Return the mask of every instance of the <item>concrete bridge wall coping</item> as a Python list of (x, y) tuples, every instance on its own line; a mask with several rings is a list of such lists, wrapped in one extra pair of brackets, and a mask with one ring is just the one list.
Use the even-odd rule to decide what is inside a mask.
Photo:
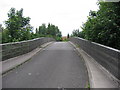
[(102, 66), (109, 72), (114, 76), (115, 76), (116, 80), (117, 78), (119, 82), (120, 78), (120, 50), (115, 49), (107, 46), (103, 45), (93, 42), (80, 38), (76, 37), (71, 37), (70, 39), (71, 43), (72, 41), (75, 45), (76, 43), (79, 47), (80, 48), (83, 50), (93, 58)]
[(18, 42), (14, 42), (10, 43), (0, 44), (0, 47), (2, 47), (1, 51), (0, 49), (0, 54), (2, 54), (2, 61), (4, 61), (10, 58), (16, 57), (17, 56), (22, 55), (31, 51), (38, 47), (39, 47), (43, 44), (51, 41), (55, 41), (54, 40), (53, 38), (44, 37), (40, 37), (42, 38), (38, 38), (30, 40), (29, 40)]

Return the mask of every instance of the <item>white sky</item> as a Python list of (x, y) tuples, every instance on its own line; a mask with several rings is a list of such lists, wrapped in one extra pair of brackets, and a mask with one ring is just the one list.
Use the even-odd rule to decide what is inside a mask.
[(7, 20), (7, 14), (11, 7), (13, 7), (19, 10), (22, 8), (24, 9), (23, 14), (26, 17), (30, 17), (31, 19), (30, 23), (34, 28), (34, 29), (39, 26), (43, 23), (45, 23), (47, 25), (49, 23), (51, 23), (59, 27), (60, 31), (62, 31), (63, 36), (65, 36), (69, 33), (70, 34), (72, 33), (73, 29), (79, 29), (81, 25), (82, 27), (82, 22), (85, 22), (87, 19), (88, 14), (89, 16), (89, 11), (92, 10), (97, 10), (98, 8), (97, 4), (97, 0), (0, 0), (0, 19), (1, 19), (0, 23), (4, 24), (3, 23), (3, 21)]

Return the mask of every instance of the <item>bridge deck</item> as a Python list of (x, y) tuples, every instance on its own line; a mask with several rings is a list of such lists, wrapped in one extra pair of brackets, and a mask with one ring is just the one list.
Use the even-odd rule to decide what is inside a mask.
[(61, 87), (68, 88), (84, 88), (87, 86), (89, 78), (88, 80), (88, 77), (86, 67), (85, 68), (84, 62), (77, 54), (74, 49), (74, 48), (70, 43), (66, 42), (55, 42), (44, 49), (42, 52), (38, 52), (35, 56), (31, 58), (31, 60), (19, 67), (10, 72), (4, 76), (3, 77), (3, 82), (2, 80), (3, 88), (57, 88)]

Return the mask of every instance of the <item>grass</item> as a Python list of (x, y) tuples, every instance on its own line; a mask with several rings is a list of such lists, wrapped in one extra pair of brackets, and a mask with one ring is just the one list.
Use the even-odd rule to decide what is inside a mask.
[(90, 88), (90, 84), (88, 84), (87, 88)]
[(68, 42), (70, 40), (66, 39), (61, 41), (65, 42)]
[(76, 44), (74, 45), (78, 48), (80, 48), (80, 45)]
[(87, 90), (90, 90), (90, 84), (91, 83), (87, 82), (85, 88), (87, 88)]

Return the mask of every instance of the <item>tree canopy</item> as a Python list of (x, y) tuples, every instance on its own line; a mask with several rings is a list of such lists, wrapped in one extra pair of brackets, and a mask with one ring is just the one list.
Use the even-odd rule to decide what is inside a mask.
[(61, 40), (62, 35), (60, 30), (59, 30), (58, 26), (56, 26), (52, 24), (49, 23), (47, 27), (45, 24), (43, 24), (40, 26), (38, 27), (40, 28), (36, 28), (36, 34), (37, 36), (41, 36), (46, 37), (44, 36), (51, 37), (52, 37), (56, 39), (57, 40)]
[(99, 2), (99, 10), (97, 11), (90, 11), (87, 21), (85, 22), (81, 28), (82, 28), (82, 30), (80, 33), (79, 31), (77, 35), (74, 35), (78, 32), (77, 31), (73, 31), (73, 35), (76, 36), (81, 37), (88, 40), (103, 44), (117, 49), (120, 49), (120, 2)]
[(33, 29), (33, 28), (30, 24), (30, 17), (24, 17), (23, 14), (23, 9), (17, 10), (15, 8), (11, 8), (9, 12), (8, 13), (8, 20), (5, 21), (5, 26), (7, 27), (3, 29), (1, 25), (0, 24), (0, 29), (2, 32), (2, 43), (14, 42), (19, 41), (28, 40), (40, 37), (52, 37), (56, 39), (57, 40), (61, 40), (61, 37), (62, 35), (59, 29), (57, 28), (59, 27), (49, 23), (47, 27), (45, 26), (47, 25), (43, 24), (40, 26), (38, 27), (40, 28), (36, 28), (36, 32), (34, 34)]
[(6, 28), (3, 30), (2, 35), (3, 35), (2, 38), (2, 42), (4, 43), (9, 42), (20, 41), (25, 40), (29, 40), (30, 38), (30, 34), (32, 30), (32, 26), (29, 24), (30, 20), (30, 18), (28, 17), (24, 17), (23, 14), (23, 9), (21, 9), (18, 11), (17, 9), (17, 12), (15, 8), (11, 8), (8, 14), (8, 20), (5, 21)]

